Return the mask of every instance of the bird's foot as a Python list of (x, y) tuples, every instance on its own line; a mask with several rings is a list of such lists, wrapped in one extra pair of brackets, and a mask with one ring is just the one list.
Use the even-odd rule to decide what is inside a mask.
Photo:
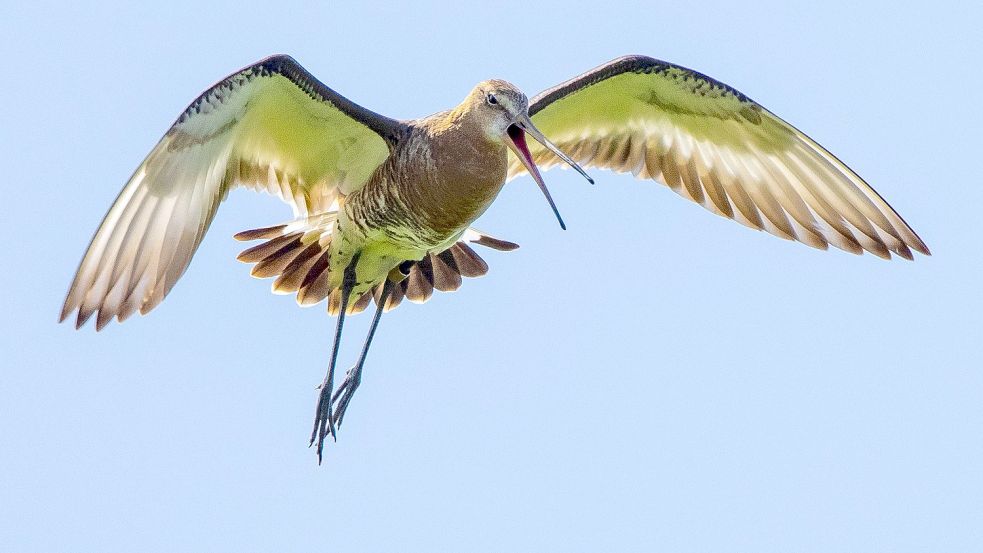
[(331, 390), (324, 383), (320, 387), (320, 392), (315, 415), (314, 426), (309, 444), (310, 448), (316, 441), (318, 462), (320, 465), (322, 458), (324, 440), (329, 432), (336, 441), (336, 432), (331, 408), (332, 400)]
[(334, 408), (332, 424), (340, 428), (346, 411), (355, 391), (360, 384), (361, 376), (361, 367), (356, 366), (349, 369), (346, 373), (346, 377), (335, 392), (332, 401)]

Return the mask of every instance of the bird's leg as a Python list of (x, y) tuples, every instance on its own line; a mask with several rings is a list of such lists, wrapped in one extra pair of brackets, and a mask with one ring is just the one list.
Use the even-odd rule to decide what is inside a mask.
[(332, 399), (332, 403), (335, 407), (332, 424), (340, 428), (347, 408), (355, 391), (360, 383), (363, 366), (386, 303), (393, 287), (393, 283), (387, 278), (384, 283), (379, 301), (360, 355), (355, 366), (347, 371), (345, 380), (340, 384)]
[(347, 310), (349, 295), (355, 284), (358, 254), (356, 254), (344, 271), (341, 290), (341, 302), (328, 371), (320, 387), (320, 392), (315, 415), (314, 428), (310, 439), (309, 446), (317, 440), (317, 449), (318, 463), (321, 464), (324, 439), (328, 433), (336, 440), (336, 434), (331, 411), (334, 371), (336, 365), (345, 316)]

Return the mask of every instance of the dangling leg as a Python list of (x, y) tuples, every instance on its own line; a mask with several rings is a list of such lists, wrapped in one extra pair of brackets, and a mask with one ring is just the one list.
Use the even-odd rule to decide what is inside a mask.
[(322, 384), (316, 409), (314, 427), (309, 444), (313, 445), (317, 439), (317, 449), (318, 463), (321, 464), (324, 439), (329, 431), (335, 440), (336, 435), (331, 412), (331, 401), (333, 386), (334, 371), (336, 364), (347, 306), (350, 293), (354, 286), (356, 275), (356, 268), (359, 256), (356, 254), (344, 271), (341, 290), (341, 303), (328, 371)]
[(360, 383), (362, 369), (370, 346), (386, 303), (393, 287), (393, 283), (387, 278), (384, 283), (379, 302), (371, 323), (369, 331), (364, 343), (362, 351), (355, 366), (347, 371), (345, 380), (340, 384), (332, 399), (332, 404), (336, 404), (332, 421), (333, 425), (340, 428), (347, 408), (355, 391)]

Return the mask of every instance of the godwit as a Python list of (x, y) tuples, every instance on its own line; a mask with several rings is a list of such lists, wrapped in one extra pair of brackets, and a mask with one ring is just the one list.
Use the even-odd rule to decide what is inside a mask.
[[(518, 246), (468, 228), (490, 206), (506, 181), (527, 171), (539, 185), (560, 223), (564, 225), (537, 168), (566, 163), (591, 180), (577, 163), (661, 181), (680, 195), (748, 226), (826, 250), (829, 244), (858, 255), (865, 250), (888, 260), (892, 253), (911, 260), (913, 250), (929, 255), (926, 245), (891, 207), (855, 173), (824, 148), (734, 88), (687, 68), (642, 56), (622, 57), (535, 96), (531, 102), (512, 84), (497, 79), (478, 83), (458, 107), (420, 119), (399, 122), (365, 109), (326, 87), (289, 56), (273, 56), (236, 72), (200, 95), (180, 116), (131, 177), (99, 227), (79, 267), (61, 312), (61, 321), (77, 309), (76, 329), (97, 312), (96, 327), (156, 308), (187, 268), (219, 205), (231, 189), (240, 186), (272, 192), (293, 207), (295, 221), (237, 234), (236, 239), (265, 241), (237, 257), (253, 264), (254, 277), (275, 277), (273, 292), (294, 293), (301, 306), (327, 301), (329, 312), (338, 316), (328, 369), (319, 393), (312, 436), (320, 463), (325, 435), (333, 437), (360, 382), (362, 367), (382, 313), (396, 307), (404, 297), (422, 304), (437, 290), (457, 290), (462, 278), (484, 275), (488, 267), (467, 243), (508, 251)], [(374, 297), (377, 307), (358, 360), (335, 391), (333, 381), (345, 314), (362, 311)]]

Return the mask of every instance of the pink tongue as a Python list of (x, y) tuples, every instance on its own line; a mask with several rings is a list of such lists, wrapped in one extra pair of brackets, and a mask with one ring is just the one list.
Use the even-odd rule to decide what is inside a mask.
[(532, 160), (531, 154), (527, 146), (525, 139), (525, 133), (518, 126), (513, 124), (507, 128), (507, 133), (531, 167), (538, 169)]
[(525, 132), (514, 123), (507, 128), (507, 133), (517, 149), (524, 159), (525, 164), (548, 202), (558, 221), (561, 229), (566, 230), (566, 226), (544, 182), (536, 164), (534, 162), (525, 140)]

